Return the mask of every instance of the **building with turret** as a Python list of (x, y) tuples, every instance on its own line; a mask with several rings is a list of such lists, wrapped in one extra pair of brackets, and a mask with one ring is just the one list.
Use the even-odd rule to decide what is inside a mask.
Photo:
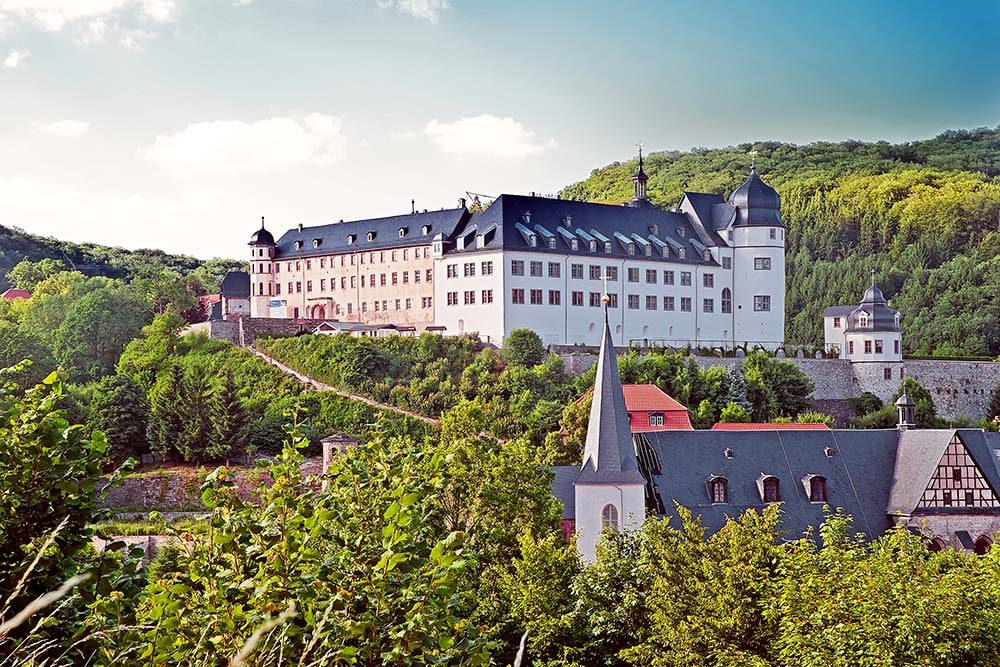
[(251, 237), (251, 313), (253, 317), (335, 319), (416, 326), (421, 331), (432, 325), (451, 335), (477, 333), (484, 341), (500, 344), (514, 328), (534, 329), (546, 344), (599, 344), (604, 325), (601, 298), (606, 286), (609, 296), (608, 327), (624, 343), (731, 347), (745, 343), (775, 348), (784, 342), (784, 231), (778, 194), (760, 178), (754, 165), (744, 183), (726, 199), (717, 194), (685, 193), (675, 210), (660, 210), (649, 201), (641, 152), (630, 201), (622, 206), (509, 194), (501, 195), (484, 211), (469, 212), (462, 201), (453, 209), (287, 230), (278, 241), (263, 227)]

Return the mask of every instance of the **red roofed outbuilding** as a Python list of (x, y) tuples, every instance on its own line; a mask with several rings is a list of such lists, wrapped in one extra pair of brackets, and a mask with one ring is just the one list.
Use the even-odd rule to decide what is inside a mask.
[(829, 427), (823, 423), (773, 423), (717, 423), (713, 425), (711, 430), (716, 431), (776, 431), (780, 430), (784, 431), (793, 430), (829, 430)]
[[(693, 430), (687, 408), (654, 385), (646, 384), (622, 384), (629, 421), (632, 433), (669, 430)], [(592, 388), (577, 401), (581, 401), (593, 392)]]
[(0, 294), (0, 297), (7, 300), (24, 299), (31, 299), (31, 294), (24, 290), (13, 288), (11, 288)]

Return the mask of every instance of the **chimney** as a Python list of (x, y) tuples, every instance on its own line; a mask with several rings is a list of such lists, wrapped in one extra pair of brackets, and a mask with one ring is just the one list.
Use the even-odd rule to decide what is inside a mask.
[(466, 208), (466, 199), (464, 198), (459, 198), (458, 201), (458, 208)]
[(895, 403), (898, 414), (898, 422), (897, 426), (898, 430), (903, 431), (916, 427), (914, 413), (915, 404), (911, 398), (904, 392)]
[(411, 214), (415, 214), (416, 212), (415, 203), (415, 199), (411, 199)]
[(298, 231), (301, 232), (303, 231), (303, 225), (304, 224), (300, 223), (298, 225)]

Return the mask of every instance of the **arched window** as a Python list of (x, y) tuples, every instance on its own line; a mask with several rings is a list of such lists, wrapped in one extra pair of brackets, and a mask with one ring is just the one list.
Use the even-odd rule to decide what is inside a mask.
[(780, 502), (780, 485), (779, 480), (775, 477), (765, 477), (763, 480), (763, 501), (766, 503), (771, 503)]
[(992, 540), (986, 536), (980, 536), (975, 542), (974, 550), (977, 555), (984, 555), (992, 548)]
[(934, 552), (939, 552), (944, 550), (946, 546), (943, 540), (939, 538), (934, 538), (927, 543), (927, 550)]
[(710, 483), (711, 503), (728, 503), (728, 481), (724, 478), (719, 477), (711, 480)]
[(809, 482), (809, 492), (810, 502), (827, 502), (826, 478), (819, 476), (813, 476)]
[(732, 313), (732, 294), (730, 288), (724, 288), (722, 291), (721, 303), (722, 313)]
[(602, 511), (602, 526), (607, 529), (618, 531), (619, 529), (619, 515), (617, 507), (613, 504), (609, 504), (605, 505)]

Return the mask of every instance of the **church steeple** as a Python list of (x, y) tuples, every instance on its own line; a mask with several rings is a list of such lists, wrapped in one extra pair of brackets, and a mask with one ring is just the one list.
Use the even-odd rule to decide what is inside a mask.
[(641, 205), (648, 202), (647, 191), (647, 186), (648, 178), (643, 169), (642, 143), (637, 144), (638, 150), (638, 165), (637, 170), (632, 178), (634, 189), (634, 196), (632, 204), (634, 206)]
[(637, 463), (618, 365), (607, 313), (607, 300), (605, 300), (605, 319), (585, 446), (583, 465), (575, 483), (590, 483), (645, 484)]

